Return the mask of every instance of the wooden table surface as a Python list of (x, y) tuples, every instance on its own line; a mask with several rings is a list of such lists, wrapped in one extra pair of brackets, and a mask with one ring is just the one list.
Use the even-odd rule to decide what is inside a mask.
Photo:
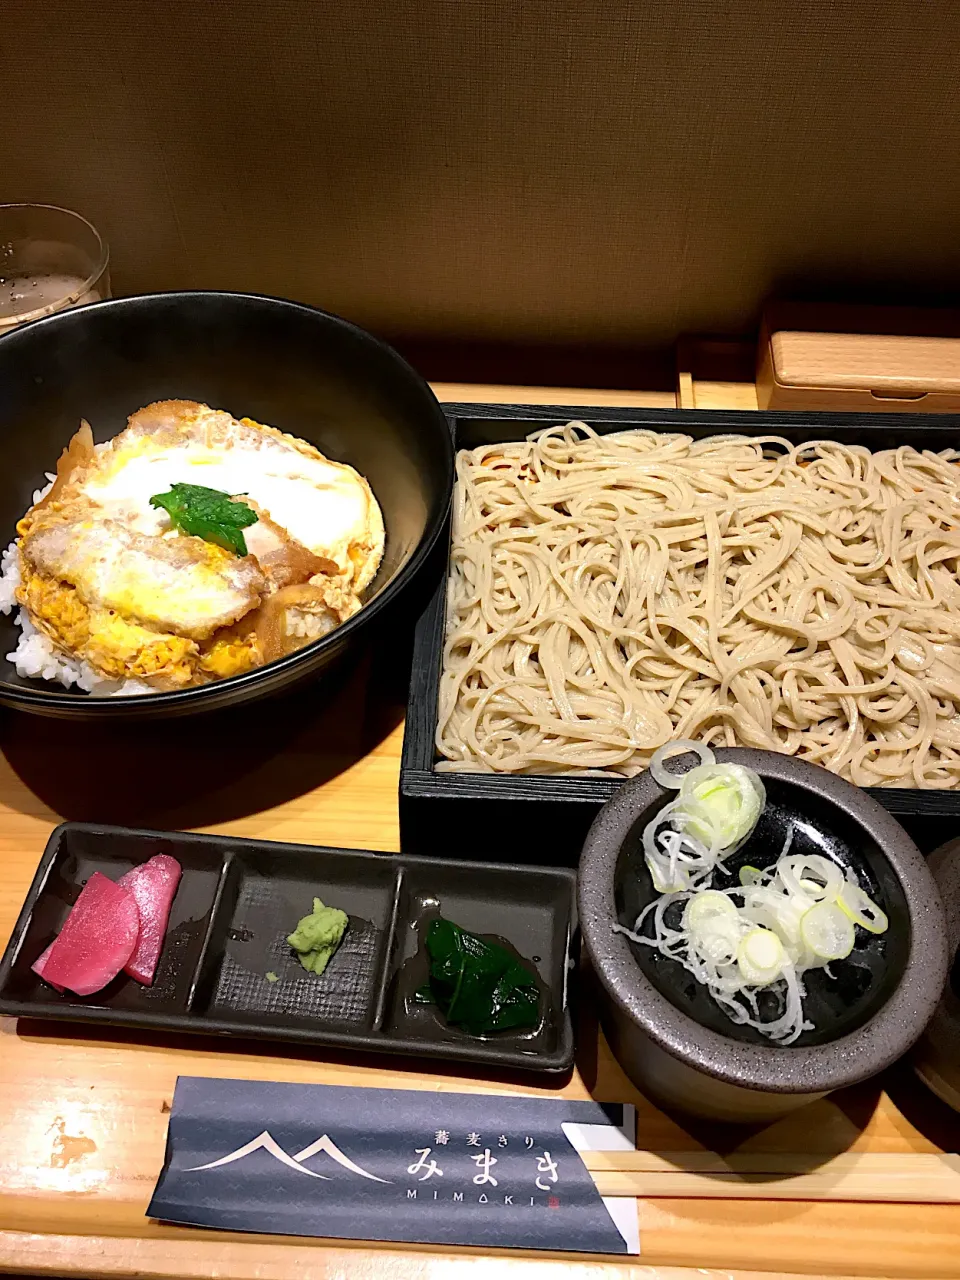
[[(408, 1061), (291, 1050), (248, 1043), (76, 1030), (54, 1023), (0, 1020), (0, 1271), (57, 1275), (333, 1279), (449, 1280), (493, 1274), (508, 1280), (663, 1278), (847, 1275), (949, 1277), (960, 1276), (960, 1206), (874, 1205), (757, 1201), (653, 1200), (639, 1202), (642, 1256), (633, 1262), (513, 1253), (492, 1257), (474, 1250), (359, 1244), (236, 1234), (163, 1226), (143, 1215), (163, 1158), (167, 1116), (178, 1073), (454, 1091), (522, 1092), (636, 1102), (641, 1144), (655, 1150), (733, 1149), (728, 1134), (671, 1120), (638, 1095), (614, 1061), (588, 1015), (579, 1030), (578, 1069), (566, 1083), (536, 1087), (535, 1078), (479, 1078), (467, 1069), (426, 1070)], [(397, 851), (397, 791), (406, 674), (403, 647), (386, 643), (356, 666), (339, 688), (233, 714), (231, 718), (105, 732), (0, 710), (0, 942), (7, 938), (51, 828), (64, 817)], [(900, 1152), (957, 1149), (960, 1125), (899, 1068), (882, 1079), (833, 1096), (738, 1141), (736, 1149), (835, 1153), (849, 1149)], [(672, 395), (444, 385), (436, 388), (442, 399), (663, 405)], [(750, 391), (717, 381), (697, 395), (697, 407), (741, 407)]]

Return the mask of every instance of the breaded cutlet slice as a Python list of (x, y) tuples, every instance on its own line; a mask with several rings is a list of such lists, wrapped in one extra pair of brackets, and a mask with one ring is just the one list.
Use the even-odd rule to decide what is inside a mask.
[(72, 585), (86, 605), (111, 609), (130, 619), (195, 640), (205, 640), (221, 627), (229, 626), (258, 605), (268, 585), (253, 556), (237, 557), (199, 538), (183, 536), (167, 539), (137, 534), (115, 520), (98, 521), (79, 511), (51, 522), (42, 521), (24, 535), (19, 554), (36, 572)]

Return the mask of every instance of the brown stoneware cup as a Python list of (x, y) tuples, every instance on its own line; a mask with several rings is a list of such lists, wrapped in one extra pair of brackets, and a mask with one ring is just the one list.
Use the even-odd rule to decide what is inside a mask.
[[(579, 866), (579, 910), (583, 937), (598, 986), (601, 1021), (617, 1059), (640, 1089), (661, 1104), (712, 1119), (751, 1124), (777, 1117), (834, 1090), (869, 1078), (908, 1052), (937, 1008), (946, 979), (948, 952), (944, 914), (936, 884), (918, 849), (897, 821), (863, 791), (819, 767), (775, 752), (746, 749), (717, 749), (716, 759), (748, 766), (762, 776), (768, 801), (752, 835), (726, 861), (727, 872), (715, 874), (714, 888), (737, 884), (741, 865), (767, 867), (778, 861), (789, 833), (792, 852), (826, 854), (843, 865), (854, 865), (862, 884), (889, 916), (889, 928), (880, 936), (858, 929), (855, 950), (847, 959), (805, 974), (804, 1014), (815, 1024), (792, 1045), (777, 1045), (750, 1028), (735, 1025), (681, 964), (614, 931), (615, 922), (632, 929), (641, 910), (657, 896), (643, 860), (641, 836), (645, 825), (673, 795), (648, 773), (625, 783), (596, 818), (588, 834)], [(695, 762), (694, 756), (674, 757), (668, 767), (679, 773)]]

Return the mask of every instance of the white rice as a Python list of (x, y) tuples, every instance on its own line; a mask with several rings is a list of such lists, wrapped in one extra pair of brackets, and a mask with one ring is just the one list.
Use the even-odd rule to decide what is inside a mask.
[[(18, 608), (16, 589), (20, 582), (19, 561), (16, 542), (12, 542), (0, 555), (0, 613), (7, 615), (17, 608), (15, 621), (21, 630), (16, 648), (5, 656), (14, 666), (18, 676), (57, 682), (67, 688), (74, 686), (95, 696), (109, 696), (146, 694), (156, 692), (146, 683), (132, 679), (120, 681), (106, 679), (87, 662), (70, 657), (55, 647), (49, 638), (34, 627), (23, 609)], [(48, 484), (33, 493), (33, 504), (39, 502), (49, 491), (55, 477), (47, 472)]]
[(328, 633), (335, 628), (336, 622), (331, 623), (329, 616), (309, 613), (296, 608), (291, 607), (286, 610), (285, 617), (285, 623), (288, 634), (307, 640), (314, 640)]
[(20, 578), (16, 542), (9, 545), (0, 555), (0, 612), (8, 616), (17, 603), (15, 594), (16, 588), (19, 584)]

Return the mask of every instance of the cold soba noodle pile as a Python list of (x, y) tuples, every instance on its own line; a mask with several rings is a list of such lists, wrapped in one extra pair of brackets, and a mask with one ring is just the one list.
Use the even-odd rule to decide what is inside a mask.
[(876, 452), (827, 440), (795, 446), (778, 437), (717, 436), (702, 440), (642, 430), (599, 436), (581, 423), (540, 431), (527, 441), (459, 453), (437, 744), (441, 770), (529, 773), (639, 773), (657, 748), (672, 738), (779, 750), (824, 765), (856, 784), (952, 788), (960, 784), (960, 472), (953, 449), (940, 454), (904, 447)]

